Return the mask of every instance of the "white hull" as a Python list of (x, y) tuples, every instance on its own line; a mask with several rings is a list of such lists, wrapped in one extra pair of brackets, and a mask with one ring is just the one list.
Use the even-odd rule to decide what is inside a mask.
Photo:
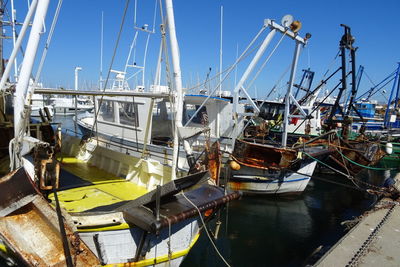
[(282, 178), (279, 178), (277, 173), (269, 174), (267, 170), (263, 170), (244, 166), (243, 165), (239, 171), (232, 171), (232, 177), (229, 183), (230, 188), (234, 190), (239, 190), (244, 193), (253, 194), (278, 194), (299, 193), (303, 192), (308, 184), (316, 166), (316, 160), (308, 163), (303, 163), (300, 169), (296, 172), (284, 174)]
[[(142, 251), (141, 260), (134, 263), (140, 266), (156, 265), (157, 266), (179, 266), (190, 249), (198, 239), (199, 233), (199, 227), (196, 219), (191, 219), (171, 226), (171, 237), (169, 237), (169, 229), (165, 228), (158, 235), (150, 234), (146, 237), (146, 241)], [(85, 243), (100, 260), (102, 264), (122, 264), (132, 262), (140, 242), (141, 237), (143, 230), (136, 228), (119, 230), (92, 232), (85, 232), (78, 234)]]
[[(55, 106), (54, 109), (56, 115), (66, 115), (64, 116), (71, 115), (75, 115), (75, 107), (61, 107)], [(93, 111), (93, 106), (91, 107), (79, 107), (78, 105), (77, 110), (77, 112), (84, 112), (88, 111), (89, 113), (92, 109)]]

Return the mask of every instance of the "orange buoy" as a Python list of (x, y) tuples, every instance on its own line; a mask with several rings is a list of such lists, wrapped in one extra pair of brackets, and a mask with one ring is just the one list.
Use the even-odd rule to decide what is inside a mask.
[(232, 159), (229, 163), (230, 168), (233, 170), (240, 170), (241, 167), (240, 164), (233, 160)]

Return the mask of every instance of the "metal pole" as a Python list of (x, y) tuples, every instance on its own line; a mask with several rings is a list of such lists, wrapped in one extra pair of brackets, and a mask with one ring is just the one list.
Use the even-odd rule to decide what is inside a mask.
[[(268, 46), (275, 34), (276, 33), (276, 29), (272, 29), (268, 34), (261, 45), (254, 57), (239, 81), (234, 90), (234, 104), (238, 103), (239, 95), (239, 91), (242, 90), (244, 82), (246, 81), (248, 77), (251, 73)], [(234, 105), (234, 113), (237, 113), (237, 107), (238, 106)]]
[[(392, 113), (391, 108), (391, 104), (394, 92), (396, 89), (396, 84), (398, 83), (400, 72), (400, 63), (398, 63), (398, 67), (396, 72), (395, 74), (394, 81), (390, 95), (389, 99), (388, 100), (387, 107), (385, 113), (384, 122), (384, 126), (387, 128), (390, 124), (390, 116)], [(397, 89), (396, 95), (398, 94), (398, 90)], [(396, 111), (394, 110), (394, 115)], [(394, 100), (397, 101), (397, 99)]]
[[(77, 125), (78, 111), (78, 105), (77, 95), (74, 96), (75, 108), (75, 112), (74, 125), (75, 135), (77, 135), (78, 131)], [(78, 72), (83, 69), (80, 67), (76, 67), (75, 70), (75, 85), (74, 87), (75, 91), (78, 91)]]
[[(276, 29), (272, 29), (268, 34), (261, 45), (254, 57), (247, 68), (236, 86), (234, 90), (233, 109), (233, 113), (235, 121), (235, 126), (233, 130), (232, 143), (233, 146), (235, 141), (235, 140), (239, 134), (238, 131), (238, 116), (237, 112), (239, 100), (239, 91), (243, 89), (243, 85), (246, 80), (253, 70), (265, 51), (274, 36), (276, 32)], [(253, 106), (253, 107), (257, 112), (259, 111), (258, 106), (254, 104), (250, 98), (249, 100)]]
[(351, 58), (351, 69), (352, 67), (351, 73), (352, 89), (350, 99), (346, 108), (347, 108), (345, 116), (346, 115), (347, 117), (350, 113), (352, 107), (353, 109), (353, 103), (356, 96), (357, 91), (356, 72), (355, 54), (356, 48), (350, 48)]
[[(29, 105), (30, 97), (33, 92), (33, 88), (28, 88), (30, 79), (42, 31), (49, 3), (49, 0), (40, 0), (37, 6), (36, 12), (29, 38), (18, 82), (16, 86), (16, 91), (14, 97), (14, 135), (15, 139), (14, 144), (14, 149), (13, 157), (9, 157), (14, 163), (13, 167), (15, 169), (21, 166), (21, 158), (19, 157), (21, 146), (20, 148), (20, 143), (23, 137), (24, 131), (24, 120), (29, 119), (25, 117), (24, 106)], [(12, 64), (8, 64), (10, 67)]]
[(143, 63), (142, 76), (142, 85), (144, 89), (145, 87), (145, 74), (146, 62), (148, 46), (150, 37), (150, 33), (148, 33), (148, 34), (145, 47)]
[[(4, 86), (8, 78), (13, 64), (9, 64), (10, 62), (14, 62), (14, 61), (22, 43), (24, 37), (30, 21), (36, 9), (37, 3), (38, 5), (38, 0), (33, 0), (31, 4), (26, 17), (17, 40), (10, 57), (9, 62), (6, 67), (0, 82), (0, 91), (4, 90)], [(36, 46), (35, 51), (37, 48), (37, 44)], [(31, 30), (31, 34), (32, 36), (32, 32)], [(47, 12), (47, 7), (46, 10)], [(36, 20), (36, 15), (35, 18)], [(43, 20), (42, 23), (43, 25)], [(26, 53), (25, 56), (26, 58)], [(25, 98), (21, 99), (22, 100)]]
[[(16, 19), (16, 11), (14, 8), (14, 0), (11, 0), (11, 11), (12, 23), (13, 47), (17, 46), (16, 45), (16, 29), (15, 25)], [(17, 81), (18, 75), (18, 69), (17, 58), (15, 58), (14, 63), (14, 75), (15, 81)]]
[(179, 153), (179, 146), (178, 127), (182, 127), (183, 98), (181, 73), (179, 53), (178, 43), (176, 35), (174, 15), (173, 6), (172, 0), (165, 0), (166, 11), (167, 15), (167, 24), (169, 32), (171, 51), (171, 55), (173, 67), (173, 75), (175, 90), (175, 112), (174, 121), (175, 119), (174, 130), (173, 155), (172, 162), (172, 175), (171, 180), (176, 179), (177, 164)]
[(222, 47), (223, 41), (223, 6), (221, 6), (220, 14), (221, 12), (220, 19), (221, 19), (220, 24), (220, 65), (219, 72), (220, 70), (219, 77), (219, 97), (221, 97), (222, 91), (222, 69), (223, 51)]
[(282, 146), (286, 148), (287, 142), (288, 122), (289, 117), (291, 92), (293, 86), (296, 73), (297, 65), (300, 52), (300, 49), (302, 44), (301, 43), (297, 41), (296, 44), (291, 71), (288, 88), (285, 98), (285, 106), (283, 126), (284, 127), (282, 135)]
[(104, 13), (102, 10), (101, 23), (101, 29), (100, 52), (100, 74), (99, 89), (102, 90), (103, 88), (103, 80), (102, 76), (103, 70), (103, 25), (104, 17)]

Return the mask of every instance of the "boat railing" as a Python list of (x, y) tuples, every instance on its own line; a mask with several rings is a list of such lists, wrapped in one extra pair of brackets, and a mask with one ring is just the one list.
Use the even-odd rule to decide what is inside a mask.
[[(117, 143), (111, 139), (116, 136), (112, 136), (108, 139), (110, 140), (105, 140), (99, 137), (97, 140), (99, 144), (107, 148), (112, 149), (117, 149), (121, 152), (123, 152), (127, 154), (127, 155), (131, 155), (133, 153), (142, 153), (142, 151), (143, 147), (136, 147), (138, 146), (133, 147), (122, 144)], [(71, 134), (76, 136), (74, 137), (83, 138), (84, 136), (85, 135), (81, 133), (71, 129), (64, 129), (63, 132), (64, 133), (68, 135)], [(145, 155), (150, 156), (160, 156), (155, 153), (152, 153), (152, 151), (148, 150), (145, 153)]]

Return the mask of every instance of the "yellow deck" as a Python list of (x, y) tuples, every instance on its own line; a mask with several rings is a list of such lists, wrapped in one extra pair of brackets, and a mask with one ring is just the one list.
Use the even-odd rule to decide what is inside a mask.
[[(93, 184), (76, 188), (59, 191), (58, 194), (60, 205), (69, 212), (82, 212), (100, 206), (108, 205), (123, 201), (136, 199), (138, 197), (148, 192), (146, 188), (132, 183), (122, 178), (113, 175), (96, 167), (92, 166), (73, 157), (66, 157), (64, 156), (59, 159), (61, 163), (61, 168), (80, 178)], [(49, 198), (54, 201), (54, 195), (50, 194)], [(64, 178), (61, 176), (60, 180)]]

